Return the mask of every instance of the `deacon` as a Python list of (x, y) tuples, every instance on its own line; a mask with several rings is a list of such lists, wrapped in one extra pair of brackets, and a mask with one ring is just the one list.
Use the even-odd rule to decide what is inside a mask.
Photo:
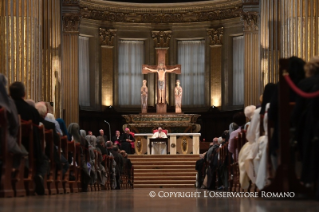
[[(159, 154), (163, 155), (166, 154), (167, 154), (166, 149), (166, 143), (164, 142), (153, 142), (152, 145), (152, 155)], [(153, 134), (152, 138), (167, 138), (166, 134), (163, 132), (161, 127), (158, 127), (158, 131)]]
[(131, 148), (132, 150), (131, 146), (131, 142), (135, 142), (135, 141), (134, 137), (130, 134), (130, 130), (131, 129), (127, 128), (126, 127), (125, 132), (122, 136), (121, 143), (121, 148), (123, 151), (124, 149), (126, 153), (130, 154), (132, 153)]

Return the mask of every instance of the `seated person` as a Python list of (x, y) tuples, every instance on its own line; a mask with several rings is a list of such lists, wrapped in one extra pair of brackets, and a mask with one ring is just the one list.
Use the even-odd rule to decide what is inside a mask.
[(130, 130), (131, 129), (127, 128), (126, 127), (125, 132), (122, 136), (121, 141), (121, 147), (123, 151), (124, 149), (126, 153), (131, 154), (132, 152), (131, 142), (135, 142), (135, 140), (131, 133), (130, 135)]
[(121, 146), (121, 140), (120, 136), (121, 138), (120, 132), (118, 129), (115, 133), (115, 136), (112, 137), (112, 142), (116, 145)]
[[(162, 142), (153, 142), (152, 145), (152, 155), (159, 154), (164, 155), (162, 154), (167, 154), (166, 149), (166, 143)], [(158, 127), (158, 131), (153, 134), (152, 138), (167, 138), (167, 135), (163, 132), (161, 127)]]

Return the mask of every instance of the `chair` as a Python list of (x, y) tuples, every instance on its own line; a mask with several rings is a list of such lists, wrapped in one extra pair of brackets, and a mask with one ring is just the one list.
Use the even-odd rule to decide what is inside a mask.
[(55, 175), (56, 167), (54, 155), (54, 151), (55, 145), (53, 139), (53, 133), (52, 129), (50, 130), (45, 131), (45, 134), (46, 148), (48, 148), (48, 156), (50, 160), (50, 168), (49, 173), (47, 176), (47, 187), (50, 195), (53, 195), (57, 193), (55, 185)]
[(79, 192), (77, 180), (77, 176), (78, 171), (76, 161), (76, 153), (75, 142), (73, 141), (70, 142), (69, 141), (67, 147), (69, 152), (71, 152), (72, 156), (72, 163), (69, 168), (69, 174), (72, 170), (75, 179), (71, 181), (70, 179), (68, 182), (69, 186), (71, 194), (72, 193), (77, 193)]
[[(62, 178), (62, 184), (64, 192), (65, 193), (70, 193), (69, 180), (69, 169), (68, 169), (64, 176), (60, 177)], [(61, 139), (61, 147), (63, 156), (67, 159), (68, 159), (68, 143), (67, 136), (63, 136)]]

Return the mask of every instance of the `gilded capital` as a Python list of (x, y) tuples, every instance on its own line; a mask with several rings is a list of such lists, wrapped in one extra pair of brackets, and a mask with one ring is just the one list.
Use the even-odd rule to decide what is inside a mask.
[(209, 29), (207, 30), (207, 34), (209, 37), (210, 41), (210, 45), (222, 45), (223, 43), (223, 27), (218, 28), (214, 29), (215, 28)]
[(169, 47), (169, 42), (171, 37), (171, 33), (173, 32), (170, 31), (152, 31), (152, 37), (154, 41), (154, 46), (158, 48)]
[(243, 25), (244, 31), (257, 31), (258, 29), (258, 13), (256, 12), (244, 12), (241, 14), (241, 18), (243, 22)]
[(100, 41), (101, 45), (114, 46), (114, 39), (116, 35), (117, 30), (115, 29), (109, 29), (103, 28), (99, 28), (99, 33)]
[(79, 28), (81, 16), (80, 18), (79, 14), (73, 14), (67, 13), (69, 14), (63, 14), (62, 19), (63, 28), (63, 32), (79, 32)]

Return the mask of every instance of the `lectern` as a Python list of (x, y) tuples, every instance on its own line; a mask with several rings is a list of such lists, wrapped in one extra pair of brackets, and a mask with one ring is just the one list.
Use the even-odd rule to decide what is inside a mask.
[(151, 149), (152, 151), (152, 143), (155, 142), (162, 142), (166, 143), (166, 151), (167, 149), (166, 153), (168, 153), (168, 138), (150, 138), (150, 145), (149, 146), (150, 150), (150, 154), (152, 154)]

